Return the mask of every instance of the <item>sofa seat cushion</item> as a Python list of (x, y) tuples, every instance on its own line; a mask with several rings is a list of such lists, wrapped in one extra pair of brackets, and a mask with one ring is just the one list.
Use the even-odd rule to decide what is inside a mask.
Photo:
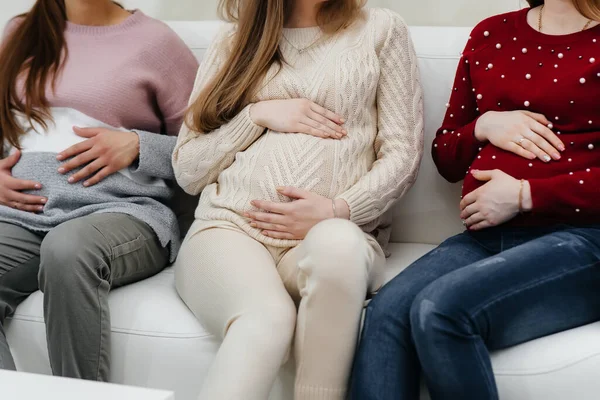
[[(168, 268), (159, 274), (147, 280), (112, 291), (110, 298), (112, 329), (112, 381), (137, 386), (151, 387), (176, 391), (178, 400), (195, 400), (202, 381), (218, 349), (219, 341), (205, 330), (181, 300), (174, 287), (174, 270)], [(593, 376), (600, 367), (600, 323), (596, 323), (554, 335), (493, 354), (493, 362), (502, 398), (511, 400), (573, 397), (579, 400), (591, 398), (585, 394), (600, 393), (600, 381)], [(43, 314), (43, 295), (38, 291), (28, 298), (18, 309), (12, 320), (7, 323), (7, 335), (19, 369), (30, 372), (50, 374), (47, 352)], [(388, 261), (387, 280), (391, 279), (414, 261), (434, 248), (431, 244), (391, 244), (392, 255)], [(277, 382), (271, 400), (291, 400), (291, 387), (293, 380), (293, 370), (287, 367)]]

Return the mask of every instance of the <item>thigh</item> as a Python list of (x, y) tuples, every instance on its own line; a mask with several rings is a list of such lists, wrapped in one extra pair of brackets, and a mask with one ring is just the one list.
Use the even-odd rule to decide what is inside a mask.
[[(63, 269), (84, 267), (83, 263), (90, 268), (95, 269), (102, 278), (110, 282), (112, 288), (132, 283), (153, 275), (159, 272), (168, 264), (168, 250), (162, 247), (156, 235), (150, 226), (134, 217), (120, 213), (99, 213), (71, 220), (58, 226), (49, 232), (42, 242), (42, 262), (43, 268), (50, 267)], [(43, 271), (47, 274), (58, 271)], [(53, 263), (46, 262), (53, 258)], [(62, 263), (67, 265), (53, 265)]]
[[(316, 254), (325, 251), (326, 258), (333, 262), (326, 265), (312, 267), (310, 272), (316, 273), (315, 269), (321, 268), (332, 274), (332, 279), (337, 281), (344, 277), (350, 278), (353, 273), (362, 274), (367, 273), (366, 286), (368, 296), (380, 289), (384, 281), (386, 259), (385, 254), (378, 242), (371, 236), (361, 231), (356, 234), (358, 242), (344, 232), (338, 232), (342, 242), (345, 243), (341, 246), (336, 246), (336, 242), (327, 240), (328, 236), (314, 236), (310, 242), (304, 241), (299, 245), (288, 250), (278, 261), (277, 268), (280, 276), (287, 290), (297, 303), (301, 300), (300, 287), (306, 285), (304, 274), (299, 266), (300, 259), (315, 258)], [(347, 262), (342, 259), (347, 255), (351, 255), (354, 261), (365, 258), (366, 262), (366, 271), (362, 271), (362, 265), (358, 265), (361, 270), (351, 271)], [(340, 270), (336, 274), (336, 265)], [(350, 237), (343, 238), (344, 234)], [(358, 251), (354, 255), (352, 251)], [(344, 239), (348, 239), (346, 244)], [(330, 232), (335, 235), (335, 232)]]
[(238, 317), (249, 313), (278, 314), (283, 309), (287, 310), (294, 305), (277, 272), (274, 259), (265, 246), (235, 228), (223, 228), (219, 227), (205, 230), (188, 236), (181, 249), (175, 264), (176, 284), (178, 292), (191, 310), (209, 329), (212, 333), (223, 337), (229, 327)]
[(439, 307), (455, 316), (476, 329), (476, 333), (481, 336), (490, 350), (502, 349), (544, 336), (570, 329), (600, 320), (600, 233), (600, 229), (584, 228), (564, 230), (546, 235), (471, 265), (441, 278), (425, 290), (425, 297)]
[(8, 223), (0, 223), (0, 276), (21, 265), (34, 258), (39, 258), (40, 250), (40, 245), (42, 240), (41, 236), (34, 233), (24, 228)]
[(402, 320), (407, 320), (413, 300), (421, 291), (438, 278), (478, 261), (489, 257), (494, 253), (472, 235), (466, 232), (448, 239), (439, 246), (413, 263), (387, 284), (383, 288), (370, 304), (367, 316), (373, 311), (376, 315), (381, 312), (385, 314), (398, 314)]
[(21, 227), (6, 223), (0, 223), (0, 322), (6, 317), (12, 314), (17, 305), (30, 294), (38, 290), (37, 276), (39, 268), (39, 257), (41, 237)]

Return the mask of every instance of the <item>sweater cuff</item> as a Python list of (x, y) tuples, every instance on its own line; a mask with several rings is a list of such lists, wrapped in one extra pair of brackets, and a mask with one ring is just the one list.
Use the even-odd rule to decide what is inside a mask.
[(235, 143), (247, 141), (249, 137), (253, 140), (264, 132), (266, 128), (255, 123), (250, 116), (250, 111), (253, 104), (249, 104), (235, 117), (228, 123), (228, 130), (231, 129), (231, 136), (230, 140)]
[(355, 223), (356, 225), (361, 226), (366, 224), (372, 221), (378, 217), (376, 214), (376, 200), (374, 196), (364, 191), (360, 188), (354, 186), (336, 198), (344, 200), (348, 205), (350, 212), (350, 221)]
[(138, 160), (130, 167), (130, 171), (134, 174), (141, 174), (147, 176), (171, 180), (175, 179), (171, 159), (177, 140), (177, 136), (170, 136), (134, 130), (134, 132), (138, 135), (140, 148)]
[(557, 205), (554, 200), (552, 192), (554, 191), (553, 185), (549, 185), (547, 179), (528, 179), (529, 184), (530, 186), (532, 202), (532, 208), (531, 213), (534, 214), (538, 213), (545, 214), (550, 210), (556, 209)]
[(464, 140), (468, 145), (477, 150), (482, 147), (487, 143), (481, 142), (475, 137), (475, 129), (478, 119), (482, 116), (478, 116), (478, 117), (468, 124), (463, 127), (462, 130), (464, 134)]

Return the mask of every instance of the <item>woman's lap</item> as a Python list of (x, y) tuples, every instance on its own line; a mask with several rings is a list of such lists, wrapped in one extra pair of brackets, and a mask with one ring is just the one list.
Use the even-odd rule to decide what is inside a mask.
[(476, 344), (485, 357), (478, 357), (477, 370), (490, 370), (487, 349), (495, 350), (511, 346), (546, 335), (580, 326), (600, 319), (600, 298), (596, 297), (600, 283), (600, 229), (561, 226), (550, 229), (496, 229), (473, 234), (464, 233), (451, 238), (410, 266), (385, 287), (369, 306), (363, 336), (356, 361), (353, 396), (368, 399), (376, 391), (375, 399), (401, 394), (402, 398), (418, 398), (419, 360), (435, 372), (440, 368), (464, 374), (467, 368), (443, 364), (442, 360), (465, 362), (455, 350), (458, 346), (443, 333), (454, 329), (465, 337), (482, 339), (479, 344), (476, 339), (469, 345)]

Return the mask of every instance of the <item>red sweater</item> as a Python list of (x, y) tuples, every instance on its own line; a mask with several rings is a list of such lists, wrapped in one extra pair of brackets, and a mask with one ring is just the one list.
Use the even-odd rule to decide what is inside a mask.
[[(600, 223), (600, 25), (585, 31), (563, 36), (545, 35), (532, 28), (527, 21), (527, 9), (493, 17), (481, 22), (473, 31), (461, 58), (443, 126), (438, 131), (432, 147), (433, 158), (441, 175), (453, 183), (464, 179), (463, 196), (481, 186), (468, 171), (472, 169), (485, 170), (499, 169), (518, 179), (525, 179), (530, 182), (533, 202), (533, 211), (517, 217), (508, 223), (514, 225), (547, 225), (559, 223), (583, 224)], [(559, 134), (567, 149), (561, 153), (562, 160), (545, 163), (538, 159), (529, 160), (498, 148), (491, 144), (478, 142), (473, 134), (477, 118), (488, 111), (508, 111), (527, 110), (545, 115), (553, 124), (554, 133)]]

